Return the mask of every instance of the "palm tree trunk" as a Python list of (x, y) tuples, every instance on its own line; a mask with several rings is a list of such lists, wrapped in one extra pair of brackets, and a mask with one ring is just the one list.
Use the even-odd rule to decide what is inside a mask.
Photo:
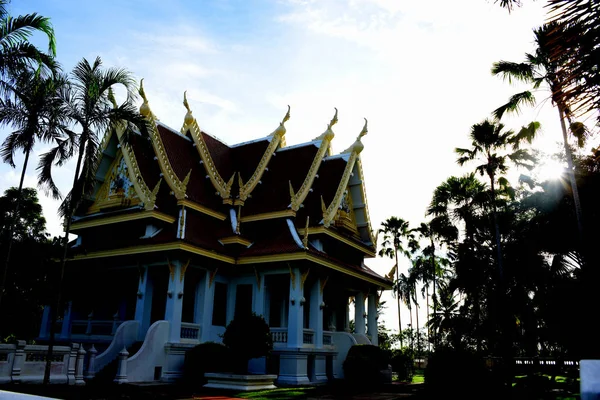
[[(411, 341), (410, 346), (411, 344), (411, 350), (414, 350), (414, 336), (413, 321), (413, 317), (412, 308), (409, 304), (408, 306), (410, 314), (410, 325)], [(408, 303), (410, 304), (411, 301), (409, 296)]]
[(48, 351), (45, 369), (43, 384), (45, 385), (49, 384), (50, 376), (51, 361), (53, 352), (53, 348), (55, 340), (55, 328), (58, 312), (61, 303), (62, 289), (65, 271), (66, 260), (68, 252), (68, 239), (70, 233), (75, 195), (74, 192), (80, 172), (83, 156), (85, 149), (85, 140), (80, 141), (79, 151), (73, 183), (73, 187), (71, 193), (70, 201), (67, 208), (66, 219), (65, 235), (63, 239), (63, 252), (60, 267), (60, 278), (58, 284), (57, 292), (56, 307), (51, 307), (51, 318), (50, 335), (48, 347)]
[(490, 177), (491, 184), (492, 210), (495, 233), (495, 237), (497, 254), (497, 260), (498, 272), (501, 286), (504, 278), (503, 273), (503, 264), (501, 246), (501, 238), (500, 234), (495, 201), (495, 188), (494, 177), (492, 174)]
[(14, 220), (9, 225), (9, 229), (8, 244), (6, 256), (3, 270), (2, 279), (0, 283), (0, 312), (1, 310), (2, 300), (4, 292), (9, 265), (13, 241), (14, 226), (16, 225), (16, 221), (20, 209), (21, 201), (21, 197), (24, 180), (31, 150), (32, 146), (31, 147), (32, 143), (29, 144), (28, 149), (25, 153), (25, 158), (20, 179), (17, 195), (17, 201), (12, 219)]
[(400, 292), (398, 284), (399, 282), (399, 269), (398, 260), (397, 249), (395, 249), (394, 254), (395, 252), (396, 270), (396, 294), (397, 302), (398, 316), (399, 330), (399, 334), (401, 349), (403, 346), (402, 332), (401, 321), (401, 315), (400, 296)]
[(431, 328), (429, 324), (430, 318), (429, 299), (429, 295), (428, 286), (426, 286), (426, 297), (427, 321), (428, 328), (427, 331), (427, 336), (428, 350), (431, 350), (431, 338), (430, 331), (431, 333)]
[[(435, 266), (435, 261), (434, 256), (435, 252), (434, 243), (432, 238), (430, 238), (432, 249), (432, 255), (431, 262), (433, 282), (433, 292), (432, 296), (434, 311), (434, 316), (437, 311), (437, 307), (436, 286), (436, 278), (437, 272)], [(435, 326), (433, 326), (433, 349), (436, 350), (437, 338), (437, 331)]]
[(419, 327), (419, 305), (417, 300), (415, 300), (416, 316), (416, 321), (417, 327), (416, 331), (417, 343), (417, 351), (420, 352)]
[(565, 121), (565, 115), (562, 106), (558, 105), (560, 119), (566, 158), (568, 166), (568, 175), (573, 195), (573, 199), (575, 207), (578, 231), (580, 241), (580, 245), (583, 245), (583, 217), (581, 204), (574, 170), (572, 153), (568, 143), (568, 136)]

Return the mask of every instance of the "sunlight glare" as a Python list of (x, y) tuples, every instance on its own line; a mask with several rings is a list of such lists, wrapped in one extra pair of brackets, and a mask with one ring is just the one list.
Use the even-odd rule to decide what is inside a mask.
[(559, 179), (565, 171), (565, 168), (562, 163), (561, 163), (556, 160), (550, 159), (546, 159), (538, 168), (538, 175), (539, 179), (543, 181)]

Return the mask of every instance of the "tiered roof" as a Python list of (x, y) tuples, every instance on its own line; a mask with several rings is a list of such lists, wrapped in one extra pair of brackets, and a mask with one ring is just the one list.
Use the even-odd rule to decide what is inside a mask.
[[(75, 258), (83, 259), (136, 253), (138, 251), (183, 250), (232, 264), (253, 264), (277, 261), (308, 260), (360, 278), (386, 288), (392, 283), (363, 265), (363, 257), (374, 257), (376, 244), (369, 220), (360, 157), (363, 147), (361, 139), (367, 132), (367, 123), (353, 145), (339, 155), (331, 155), (332, 128), (337, 121), (337, 111), (324, 133), (309, 142), (284, 148), (285, 123), (290, 117), (289, 110), (275, 131), (261, 139), (230, 146), (201, 130), (184, 95), (184, 105), (187, 110), (182, 127), (178, 132), (156, 120), (141, 86), (140, 93), (144, 101), (139, 111), (148, 119), (147, 130), (130, 136), (126, 143), (123, 133), (124, 127), (105, 139), (101, 147), (102, 154), (96, 175), (96, 191), (86, 206), (78, 211), (71, 229), (83, 238), (75, 249)], [(344, 255), (329, 251), (327, 243), (335, 240), (335, 249), (342, 245)]]

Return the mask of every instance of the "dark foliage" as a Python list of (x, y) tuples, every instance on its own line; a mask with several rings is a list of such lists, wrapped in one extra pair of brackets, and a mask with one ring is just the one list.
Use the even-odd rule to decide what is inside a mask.
[(430, 356), (427, 367), (424, 374), (426, 389), (431, 398), (456, 398), (492, 398), (495, 393), (499, 394), (502, 390), (500, 385), (495, 382), (494, 375), (487, 369), (484, 359), (471, 352), (446, 348), (441, 348)]
[(413, 353), (410, 349), (406, 348), (404, 349), (396, 349), (391, 352), (390, 363), (393, 371), (397, 373), (398, 380), (404, 382), (411, 382), (414, 374), (414, 357)]
[(343, 364), (345, 381), (349, 384), (358, 387), (371, 387), (379, 385), (383, 383), (383, 378), (380, 370), (387, 369), (390, 361), (390, 353), (372, 345), (355, 345), (351, 347)]
[(273, 344), (270, 330), (268, 325), (262, 316), (253, 313), (249, 315), (237, 317), (229, 323), (223, 335), (223, 344), (229, 348), (232, 352), (233, 356), (236, 360), (236, 366), (237, 372), (243, 373), (247, 372), (247, 364), (250, 359), (268, 356), (273, 347)]
[(186, 352), (183, 370), (184, 378), (185, 383), (193, 387), (200, 387), (206, 383), (206, 380), (203, 375), (208, 372), (227, 372), (231, 370), (232, 355), (231, 350), (222, 344), (211, 342), (206, 342), (196, 346), (192, 349)]

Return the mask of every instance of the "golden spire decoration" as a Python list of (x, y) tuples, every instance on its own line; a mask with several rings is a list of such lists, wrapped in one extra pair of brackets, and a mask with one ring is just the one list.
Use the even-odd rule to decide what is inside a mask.
[(286, 132), (286, 129), (284, 125), (290, 118), (290, 107), (288, 104), (288, 110), (284, 117), (280, 123), (277, 129), (270, 134), (269, 136), (279, 136), (281, 139)]
[(187, 98), (187, 91), (184, 91), (184, 97), (183, 104), (187, 111), (187, 112), (184, 119), (184, 124), (186, 125), (190, 125), (194, 120)]
[(144, 90), (143, 83), (144, 78), (143, 77), (140, 81), (140, 86), (138, 91), (143, 100), (143, 104), (140, 107), (140, 112), (143, 116), (148, 117), (151, 115), (150, 109), (146, 95)]
[(303, 237), (302, 242), (305, 248), (308, 249), (308, 245), (309, 227), (309, 216), (307, 216), (306, 220), (305, 231)]
[(364, 146), (361, 141), (361, 138), (367, 134), (368, 132), (367, 125), (368, 127), (368, 120), (364, 117), (365, 123), (361, 131), (352, 145), (344, 151), (343, 150), (342, 154), (347, 153), (354, 153), (359, 154), (364, 148)]
[(331, 128), (338, 122), (338, 109), (334, 106), (335, 112), (335, 113), (333, 117), (327, 126), (326, 131), (317, 137), (312, 140), (314, 141), (321, 140), (325, 140), (331, 141), (334, 137), (335, 135)]
[(289, 189), (290, 197), (293, 199), (295, 195), (291, 181), (292, 180), (287, 181), (289, 182)]

